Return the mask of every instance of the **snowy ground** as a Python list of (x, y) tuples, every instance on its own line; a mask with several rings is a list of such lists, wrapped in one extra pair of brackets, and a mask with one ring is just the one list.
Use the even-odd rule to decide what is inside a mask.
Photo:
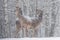
[(1, 40), (60, 40), (60, 37), (52, 37), (48, 38), (10, 38), (0, 39)]

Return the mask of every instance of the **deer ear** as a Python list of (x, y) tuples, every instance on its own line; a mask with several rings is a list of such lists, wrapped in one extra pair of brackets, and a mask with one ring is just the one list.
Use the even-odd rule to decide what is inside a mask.
[(19, 9), (19, 13), (22, 15), (22, 11), (20, 7)]
[(36, 16), (39, 17), (42, 12), (42, 10), (38, 9), (36, 9)]
[(42, 17), (43, 13), (43, 11), (40, 11), (39, 17)]

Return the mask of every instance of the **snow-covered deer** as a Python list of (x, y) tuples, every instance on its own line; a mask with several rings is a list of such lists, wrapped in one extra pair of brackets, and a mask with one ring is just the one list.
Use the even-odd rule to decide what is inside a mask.
[(16, 21), (17, 26), (16, 24), (17, 32), (18, 33), (24, 26), (27, 30), (31, 28), (34, 29), (36, 29), (38, 26), (38, 24), (39, 26), (42, 20), (43, 11), (39, 10), (41, 9), (36, 9), (36, 17), (34, 18), (30, 18), (32, 17), (22, 15), (22, 11), (20, 7), (19, 9), (17, 6), (16, 12), (17, 18), (18, 16), (18, 21)]

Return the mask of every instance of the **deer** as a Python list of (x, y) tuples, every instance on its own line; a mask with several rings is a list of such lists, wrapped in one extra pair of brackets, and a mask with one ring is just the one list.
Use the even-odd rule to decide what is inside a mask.
[[(19, 9), (17, 6), (17, 10), (16, 15), (19, 19), (20, 20), (16, 21), (17, 27), (16, 25), (17, 30), (17, 34), (21, 28), (21, 27), (24, 28), (22, 27), (26, 28), (26, 30), (33, 28), (31, 29), (37, 29), (37, 26), (40, 25), (40, 24), (42, 20), (43, 11), (42, 11), (38, 9), (36, 9), (36, 16), (38, 16), (32, 19), (33, 18), (29, 18), (31, 19), (27, 18), (27, 16), (22, 15), (22, 11), (20, 7)], [(26, 35), (27, 35), (27, 34), (26, 33)]]

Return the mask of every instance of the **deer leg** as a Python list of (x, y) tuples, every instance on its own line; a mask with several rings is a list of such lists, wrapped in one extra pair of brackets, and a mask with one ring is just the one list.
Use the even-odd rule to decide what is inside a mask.
[(22, 25), (22, 37), (24, 37), (24, 27)]
[(21, 26), (21, 25), (19, 21), (17, 19), (16, 24), (16, 38), (18, 35), (19, 30), (20, 32)]
[(35, 37), (35, 33), (33, 28), (33, 32), (32, 37)]
[(28, 30), (26, 26), (26, 37), (28, 37)]
[(36, 37), (37, 33), (37, 29), (35, 28), (33, 28), (33, 37)]

